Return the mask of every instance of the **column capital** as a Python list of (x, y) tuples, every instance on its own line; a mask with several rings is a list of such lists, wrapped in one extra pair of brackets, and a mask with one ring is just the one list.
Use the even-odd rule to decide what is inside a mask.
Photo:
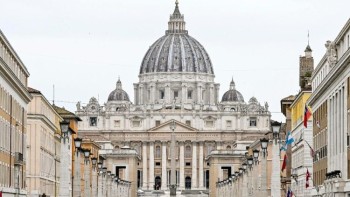
[(165, 145), (170, 142), (166, 140), (163, 140), (161, 141), (162, 145)]
[(179, 142), (178, 140), (179, 145), (184, 145), (185, 143), (185, 141), (184, 140), (180, 140)]

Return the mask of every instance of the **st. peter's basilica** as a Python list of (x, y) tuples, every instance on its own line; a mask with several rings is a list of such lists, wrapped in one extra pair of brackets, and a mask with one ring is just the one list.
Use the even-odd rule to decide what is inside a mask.
[[(103, 150), (101, 152), (106, 159), (106, 165), (112, 173), (132, 181), (132, 187), (144, 190), (167, 190), (170, 182), (170, 146), (171, 124), (175, 121), (176, 146), (175, 150), (176, 160), (176, 179), (179, 190), (208, 191), (210, 185), (234, 172), (239, 167), (234, 163), (235, 156), (243, 154), (247, 145), (258, 139), (270, 130), (270, 114), (267, 103), (261, 105), (255, 97), (245, 100), (243, 96), (237, 89), (236, 83), (229, 78), (223, 88), (228, 90), (221, 97), (219, 93), (220, 84), (215, 83), (215, 79), (213, 63), (202, 44), (188, 34), (184, 17), (180, 12), (178, 2), (176, 7), (168, 23), (168, 28), (163, 36), (154, 42), (147, 51), (141, 63), (138, 82), (133, 84), (134, 90), (134, 100), (130, 101), (129, 96), (123, 89), (121, 80), (117, 80), (115, 89), (110, 93), (106, 103), (101, 105), (96, 98), (91, 98), (86, 106), (81, 106), (78, 102), (76, 114), (83, 120), (79, 123), (79, 136), (90, 138), (100, 144)], [(217, 163), (213, 164), (215, 157), (220, 157)], [(225, 159), (225, 155), (233, 156)]]

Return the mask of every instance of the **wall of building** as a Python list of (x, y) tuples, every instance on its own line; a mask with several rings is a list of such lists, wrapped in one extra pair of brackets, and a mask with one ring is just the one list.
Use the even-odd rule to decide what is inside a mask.
[(303, 122), (304, 115), (305, 109), (305, 105), (307, 101), (311, 94), (311, 92), (305, 91), (301, 93), (299, 93), (299, 94), (295, 100), (291, 107), (291, 111), (292, 115), (291, 118), (292, 126), (292, 130), (296, 128), (297, 126)]
[(320, 185), (324, 182), (326, 173), (327, 173), (327, 131), (328, 133), (327, 126), (327, 108), (328, 110), (327, 104), (327, 100), (316, 109), (314, 109), (313, 118), (313, 139), (314, 147), (313, 147), (316, 154), (313, 159), (314, 164), (313, 165), (314, 169), (312, 170), (314, 171), (313, 176), (314, 185), (318, 186), (319, 185)]
[[(4, 35), (0, 30), (0, 174), (3, 174), (0, 178), (0, 191), (2, 190), (3, 194), (13, 196), (16, 192), (24, 196), (26, 165), (25, 166), (26, 156), (24, 151), (26, 138), (26, 120), (27, 112), (26, 107), (31, 98), (31, 97), (27, 89), (27, 80), (29, 74), (26, 68)], [(23, 156), (23, 161), (18, 162), (19, 160), (14, 156), (19, 153)], [(14, 164), (15, 163), (22, 163), (22, 165), (18, 165), (18, 172)]]
[(47, 195), (54, 196), (58, 194), (58, 188), (59, 174), (57, 170), (60, 166), (60, 139), (57, 135), (57, 131), (59, 130), (59, 124), (56, 123), (56, 120), (63, 120), (56, 112), (41, 93), (32, 93), (33, 99), (28, 105), (28, 136), (27, 140), (28, 144), (27, 149), (28, 159), (29, 157), (26, 182), (27, 182), (29, 196), (36, 196), (44, 193)]

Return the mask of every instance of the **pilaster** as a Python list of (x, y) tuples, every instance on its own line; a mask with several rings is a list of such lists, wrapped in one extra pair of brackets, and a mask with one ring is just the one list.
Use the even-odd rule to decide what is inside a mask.
[(184, 157), (184, 142), (182, 141), (179, 142), (180, 150), (179, 164), (180, 168), (180, 174), (179, 189), (181, 190), (185, 189), (185, 185), (184, 168), (184, 162), (185, 164)]
[(197, 172), (197, 142), (192, 142), (192, 152), (193, 150), (192, 157), (192, 181), (191, 179), (192, 183), (191, 183), (192, 188), (198, 188), (197, 179), (197, 175), (198, 177)]
[(142, 188), (143, 190), (147, 190), (148, 188), (148, 183), (147, 179), (148, 175), (147, 170), (147, 147), (148, 143), (147, 142), (143, 142), (142, 145), (142, 157), (143, 169), (142, 178), (143, 176)]
[(154, 177), (155, 179), (154, 174), (154, 142), (149, 142), (149, 183), (148, 187), (153, 190), (154, 188)]
[(161, 189), (163, 190), (167, 190), (167, 153), (166, 155), (167, 151), (167, 142), (165, 141), (163, 142), (162, 143), (162, 178)]

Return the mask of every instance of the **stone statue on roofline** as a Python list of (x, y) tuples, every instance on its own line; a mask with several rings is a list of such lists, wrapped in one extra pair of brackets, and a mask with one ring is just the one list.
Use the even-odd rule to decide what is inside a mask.
[(325, 45), (325, 46), (327, 49), (327, 50), (326, 54), (328, 63), (330, 67), (333, 67), (337, 62), (337, 54), (336, 49), (335, 42), (333, 42), (329, 40), (328, 40)]

